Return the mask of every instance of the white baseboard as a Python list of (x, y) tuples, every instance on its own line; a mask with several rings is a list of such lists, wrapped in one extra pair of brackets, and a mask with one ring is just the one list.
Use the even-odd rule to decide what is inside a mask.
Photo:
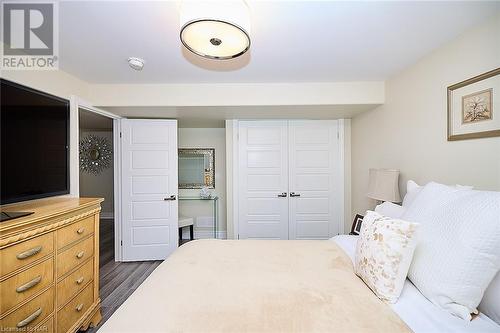
[[(194, 238), (197, 239), (211, 239), (215, 236), (214, 235), (213, 231), (195, 231), (194, 234)], [(216, 236), (217, 239), (226, 239), (226, 231), (217, 231)]]
[[(213, 231), (205, 230), (195, 230), (194, 233), (194, 239), (210, 239), (214, 238), (214, 235)], [(217, 231), (216, 236), (217, 239), (226, 239), (227, 237), (227, 232), (225, 231)], [(188, 229), (187, 227), (183, 229), (182, 238), (183, 239), (189, 239), (189, 227)]]
[(112, 212), (102, 212), (101, 210), (100, 215), (100, 219), (114, 219), (114, 213)]

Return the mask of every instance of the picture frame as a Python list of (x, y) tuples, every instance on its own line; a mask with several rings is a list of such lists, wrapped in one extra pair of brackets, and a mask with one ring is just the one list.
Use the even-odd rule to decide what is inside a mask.
[(205, 187), (209, 189), (215, 189), (215, 148), (179, 148), (178, 151), (179, 178), (178, 187), (180, 189), (201, 189)]
[(447, 87), (447, 137), (448, 141), (474, 139), (500, 136), (500, 67), (490, 71)]
[(350, 233), (348, 234), (351, 235), (359, 235), (360, 231), (364, 216), (357, 213), (353, 221)]

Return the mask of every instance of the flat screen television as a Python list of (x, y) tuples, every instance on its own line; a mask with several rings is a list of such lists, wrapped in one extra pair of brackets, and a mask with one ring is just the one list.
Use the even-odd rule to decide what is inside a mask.
[(26, 87), (0, 78), (0, 120), (1, 124), (0, 183), (0, 203), (5, 204), (65, 194), (69, 194), (69, 101), (49, 94)]

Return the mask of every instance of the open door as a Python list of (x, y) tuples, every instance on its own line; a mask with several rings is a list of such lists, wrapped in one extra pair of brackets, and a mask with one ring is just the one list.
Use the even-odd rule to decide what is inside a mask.
[(159, 120), (121, 119), (121, 194), (122, 226), (122, 261), (155, 260), (164, 259), (177, 248), (178, 240), (178, 169), (177, 146), (177, 120)]

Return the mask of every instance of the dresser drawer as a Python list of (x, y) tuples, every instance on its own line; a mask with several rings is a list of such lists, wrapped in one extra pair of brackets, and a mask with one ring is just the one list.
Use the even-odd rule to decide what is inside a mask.
[(85, 312), (90, 308), (93, 303), (93, 284), (91, 283), (79, 294), (58, 312), (58, 318), (57, 329), (58, 333), (62, 333), (67, 332), (69, 328), (78, 321)]
[(46, 234), (0, 250), (0, 276), (2, 276), (12, 272), (32, 262), (52, 253), (53, 253), (53, 232)]
[(85, 285), (86, 284), (93, 279), (94, 269), (94, 264), (93, 260), (90, 260), (82, 266), (77, 270), (69, 275), (65, 279), (58, 283), (57, 288), (57, 307), (63, 304), (73, 297), (77, 293), (82, 290)]
[(49, 315), (53, 312), (53, 299), (54, 301), (53, 287), (42, 294), (38, 296), (9, 315), (0, 321), (0, 327), (6, 331), (17, 331), (15, 330), (28, 332), (33, 330), (33, 328), (43, 321)]
[(38, 326), (35, 330), (35, 332), (46, 333), (53, 333), (54, 331), (54, 319), (52, 315), (50, 318), (43, 323)]
[(94, 233), (94, 215), (84, 219), (76, 222), (58, 230), (57, 233), (57, 248), (59, 249), (65, 246), (84, 238), (88, 235)]
[(8, 279), (0, 283), (0, 314), (4, 313), (18, 304), (32, 296), (53, 283), (53, 259), (49, 258), (43, 262)]
[(58, 278), (62, 276), (67, 273), (80, 264), (84, 262), (88, 258), (92, 257), (94, 248), (94, 237), (92, 236), (80, 242), (75, 244), (61, 253), (57, 257), (57, 276)]

